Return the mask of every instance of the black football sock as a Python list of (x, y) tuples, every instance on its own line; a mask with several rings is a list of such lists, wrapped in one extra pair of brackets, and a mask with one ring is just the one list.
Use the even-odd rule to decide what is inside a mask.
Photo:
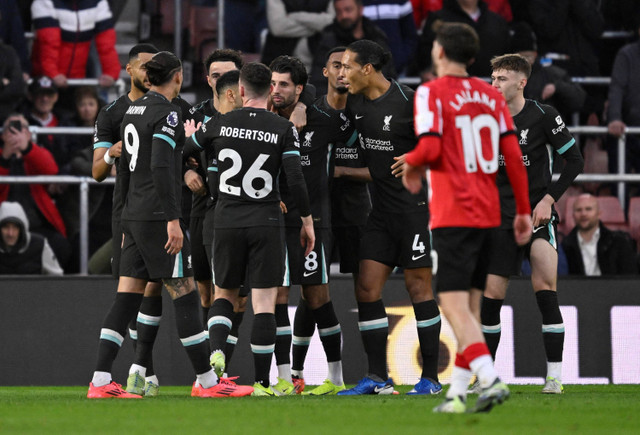
[(154, 375), (152, 352), (159, 328), (162, 312), (162, 296), (151, 296), (149, 297), (143, 297), (137, 317), (137, 325), (138, 343), (134, 363), (146, 368), (146, 377)]
[(275, 345), (275, 354), (276, 364), (279, 365), (290, 364), (290, 356), (292, 340), (292, 334), (288, 311), (288, 304), (276, 304), (275, 311), (275, 316), (277, 331)]
[(242, 323), (245, 312), (238, 312), (234, 313), (231, 330), (230, 330), (225, 346), (225, 357), (227, 365), (228, 366), (231, 359), (235, 350), (237, 344), (239, 333), (239, 328)]
[(269, 387), (269, 372), (276, 341), (276, 320), (274, 314), (266, 313), (261, 313), (254, 316), (251, 338), (251, 348), (254, 360), (255, 372), (255, 381), (261, 383), (264, 387)]
[(208, 321), (210, 348), (212, 352), (219, 350), (224, 351), (229, 333), (232, 326), (232, 320), (234, 315), (233, 310), (233, 304), (226, 299), (220, 298), (214, 301), (211, 307), (210, 312), (211, 315)]
[(557, 292), (549, 290), (542, 290), (535, 293), (538, 306), (542, 316), (542, 330), (544, 345), (548, 362), (562, 362), (562, 357), (565, 332), (562, 315), (560, 311), (557, 296)]
[(500, 314), (504, 299), (492, 299), (483, 296), (481, 306), (481, 325), (483, 334), (493, 360), (495, 361), (497, 350), (501, 336), (501, 321)]
[(320, 337), (328, 362), (332, 362), (341, 361), (341, 328), (334, 310), (332, 302), (331, 301), (312, 311), (317, 324)]
[(304, 369), (304, 364), (312, 336), (315, 330), (315, 325), (314, 314), (305, 299), (300, 298), (296, 311), (294, 319), (292, 346), (292, 357), (293, 361), (292, 368), (293, 371), (302, 372)]
[(439, 340), (441, 327), (441, 319), (439, 309), (434, 299), (414, 304), (413, 303), (414, 313), (416, 318), (418, 335), (423, 363), (422, 378), (429, 378), (434, 381), (438, 381)]
[(387, 368), (387, 356), (386, 352), (388, 333), (388, 320), (383, 301), (379, 300), (374, 302), (358, 302), (358, 316), (359, 320), (358, 325), (360, 331), (368, 361), (368, 373), (377, 376), (384, 381), (388, 379)]
[(202, 322), (199, 296), (197, 291), (191, 291), (191, 292), (174, 300), (173, 301), (175, 311), (176, 323), (178, 335), (187, 353), (193, 367), (197, 375), (203, 374), (211, 370), (209, 363), (209, 347), (206, 338), (206, 333), (202, 327)]
[(136, 313), (138, 312), (143, 296), (143, 294), (118, 292), (107, 315), (103, 321), (98, 348), (96, 371), (107, 372), (111, 373), (112, 365), (123, 342), (127, 327), (131, 319), (135, 319)]

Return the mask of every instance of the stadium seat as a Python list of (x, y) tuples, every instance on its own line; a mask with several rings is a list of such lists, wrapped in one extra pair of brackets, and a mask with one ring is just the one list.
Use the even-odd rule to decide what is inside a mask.
[(629, 226), (626, 221), (623, 209), (617, 197), (613, 196), (599, 196), (597, 199), (599, 204), (601, 216), (601, 220), (609, 229), (623, 230), (629, 232)]
[(630, 200), (628, 214), (630, 233), (634, 240), (640, 243), (640, 197), (632, 197)]
[(194, 48), (196, 59), (201, 59), (212, 51), (217, 48), (218, 16), (218, 7), (194, 6), (190, 7), (189, 19), (190, 39), (190, 46)]
[[(173, 35), (175, 32), (175, 1), (157, 1), (156, 4), (159, 4), (159, 13), (161, 21), (161, 32), (165, 35)], [(182, 2), (181, 11), (182, 15), (182, 29), (186, 27), (186, 18), (189, 11), (189, 2)]]
[(573, 218), (573, 204), (578, 195), (567, 195), (567, 191), (561, 198), (556, 205), (556, 210), (559, 214), (560, 220), (558, 227), (559, 236), (564, 236), (568, 235), (575, 225), (575, 222)]

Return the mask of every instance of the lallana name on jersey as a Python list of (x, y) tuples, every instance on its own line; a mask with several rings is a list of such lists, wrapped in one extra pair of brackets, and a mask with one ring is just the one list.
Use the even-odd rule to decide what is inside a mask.
[(494, 112), (496, 103), (495, 99), (491, 98), (483, 92), (475, 91), (463, 90), (455, 95), (456, 102), (450, 100), (450, 105), (458, 112), (464, 104), (471, 103), (477, 103), (487, 105)]
[(260, 141), (274, 144), (278, 144), (278, 134), (270, 132), (266, 132), (261, 130), (247, 129), (242, 128), (221, 126), (220, 129), (220, 136)]

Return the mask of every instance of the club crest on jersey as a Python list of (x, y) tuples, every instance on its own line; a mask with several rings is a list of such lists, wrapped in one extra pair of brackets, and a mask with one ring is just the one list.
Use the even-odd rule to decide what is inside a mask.
[(525, 129), (520, 131), (520, 137), (519, 144), (522, 145), (527, 145), (527, 137), (529, 129)]
[(384, 124), (382, 130), (385, 131), (390, 131), (390, 123), (393, 115), (389, 115), (384, 117)]
[(305, 147), (311, 147), (311, 141), (313, 136), (315, 132), (314, 131), (310, 131), (305, 133), (305, 139), (302, 145)]
[(179, 119), (177, 113), (178, 112), (173, 111), (169, 113), (166, 120), (168, 125), (172, 127), (176, 127), (178, 124)]

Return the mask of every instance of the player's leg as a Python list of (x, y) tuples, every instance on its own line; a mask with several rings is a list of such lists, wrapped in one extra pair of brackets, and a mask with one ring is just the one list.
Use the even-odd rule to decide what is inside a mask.
[(319, 387), (311, 391), (311, 395), (325, 395), (334, 394), (345, 389), (344, 385), (341, 356), (341, 345), (342, 337), (340, 323), (339, 323), (330, 297), (328, 284), (321, 284), (317, 285), (303, 285), (303, 296), (307, 301), (317, 325), (319, 334), (327, 360), (328, 366), (328, 373), (327, 380)]
[(532, 243), (530, 257), (532, 272), (532, 284), (540, 312), (542, 316), (542, 332), (547, 361), (547, 374), (545, 386), (542, 392), (552, 394), (559, 394), (563, 392), (562, 380), (562, 357), (564, 341), (564, 324), (557, 297), (557, 251), (551, 243), (542, 238), (536, 238)]
[(227, 338), (224, 351), (225, 355), (226, 370), (228, 371), (229, 364), (231, 360), (238, 341), (239, 332), (239, 328), (242, 323), (246, 310), (248, 298), (248, 287), (243, 285), (240, 289), (234, 310), (234, 314), (231, 329)]
[(495, 370), (491, 356), (485, 342), (479, 323), (471, 310), (469, 289), (473, 287), (482, 288), (486, 281), (488, 263), (482, 254), (487, 248), (489, 239), (486, 230), (467, 228), (440, 228), (433, 230), (434, 247), (438, 255), (438, 289), (440, 308), (452, 327), (458, 343), (457, 353), (449, 390), (446, 395), (447, 400), (433, 411), (456, 413), (464, 412), (468, 385), (474, 373), (478, 378), (482, 390), (473, 411), (489, 411), (494, 404), (501, 403), (509, 396), (508, 387), (500, 381)]
[(144, 294), (136, 320), (137, 345), (135, 351), (135, 356), (134, 361), (129, 370), (129, 376), (127, 380), (127, 391), (136, 394), (143, 394), (146, 396), (157, 396), (159, 388), (159, 381), (154, 371), (152, 354), (155, 341), (157, 335), (162, 314), (162, 283), (158, 281), (154, 282), (151, 281), (146, 283)]
[(500, 313), (506, 294), (510, 276), (519, 274), (524, 253), (524, 249), (517, 246), (512, 229), (497, 228), (490, 230), (490, 239), (487, 250), (483, 253), (488, 259), (489, 264), (484, 293), (481, 304), (480, 313), (480, 319), (484, 336), (494, 361), (501, 336), (501, 324)]
[(209, 311), (210, 315), (208, 322), (209, 340), (211, 352), (210, 363), (219, 378), (225, 373), (226, 363), (226, 355), (224, 351), (226, 347), (227, 340), (231, 330), (234, 316), (234, 308), (237, 303), (239, 289), (224, 289), (216, 286), (215, 291), (215, 299)]
[(123, 390), (113, 381), (111, 376), (112, 366), (126, 334), (126, 330), (130, 319), (134, 318), (140, 306), (143, 296), (146, 280), (127, 277), (120, 277), (116, 296), (102, 324), (98, 348), (97, 361), (87, 397), (92, 398), (102, 398), (117, 397), (128, 398), (141, 396), (127, 393)]
[(298, 304), (294, 318), (292, 349), (292, 378), (295, 388), (297, 394), (303, 391), (305, 386), (304, 379), (304, 364), (310, 343), (315, 330), (316, 323), (313, 316), (313, 312), (304, 296), (304, 291), (303, 291)]
[(251, 349), (253, 354), (255, 374), (254, 395), (260, 395), (275, 396), (275, 392), (271, 389), (269, 379), (269, 370), (276, 343), (276, 331), (275, 306), (278, 289), (275, 287), (271, 288), (252, 288), (252, 304), (254, 312), (254, 317), (251, 338)]
[(203, 323), (206, 327), (209, 316), (209, 310), (214, 299), (214, 289), (212, 279), (212, 273), (208, 259), (207, 250), (203, 236), (203, 228), (205, 216), (191, 216), (189, 227), (192, 264), (194, 276), (200, 297)]

